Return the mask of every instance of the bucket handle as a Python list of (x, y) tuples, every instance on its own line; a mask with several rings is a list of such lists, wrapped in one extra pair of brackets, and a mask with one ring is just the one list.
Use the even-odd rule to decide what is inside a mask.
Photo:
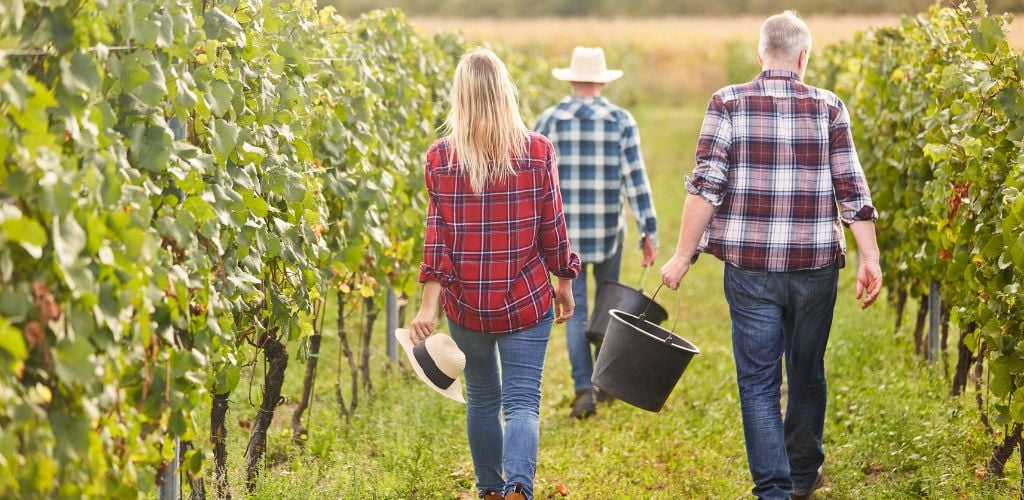
[[(673, 326), (669, 334), (662, 341), (666, 344), (670, 344), (678, 323), (679, 316), (681, 309), (681, 297), (677, 295), (677, 308), (675, 318), (673, 322)], [(637, 318), (642, 322), (646, 321), (646, 315), (649, 309), (654, 302), (654, 300), (659, 292), (663, 288), (664, 284), (662, 283), (656, 290), (654, 294), (653, 294), (644, 310)], [(646, 269), (645, 267), (644, 276), (646, 273)], [(642, 276), (641, 281), (644, 280)]]
[(640, 279), (638, 290), (643, 291), (645, 279), (649, 269), (654, 266), (644, 266)]

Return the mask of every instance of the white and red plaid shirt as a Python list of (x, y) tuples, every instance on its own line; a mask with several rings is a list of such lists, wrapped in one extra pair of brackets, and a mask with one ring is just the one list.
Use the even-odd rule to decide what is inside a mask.
[(473, 193), (467, 173), (461, 168), (446, 139), (439, 140), (428, 150), (425, 180), (429, 198), (423, 261), (420, 271), (419, 281), (438, 281), (444, 286), (443, 301), (447, 316), (457, 324), (471, 330), (487, 333), (511, 333), (536, 325), (550, 309), (553, 292), (549, 272), (561, 278), (575, 279), (580, 271), (580, 259), (570, 248), (560, 194), (554, 148), (544, 136), (530, 131), (526, 158), (513, 158), (516, 174), (504, 181), (488, 183), (481, 195)]
[(876, 219), (877, 215), (852, 139), (849, 115), (842, 101), (834, 93), (803, 84), (796, 74), (788, 71), (767, 70), (750, 83), (726, 87), (714, 94), (708, 107), (696, 149), (696, 167), (686, 183), (689, 192), (704, 198), (717, 208), (699, 246), (699, 251), (709, 253), (730, 264), (749, 269), (768, 271), (792, 271), (821, 268), (834, 263), (843, 264), (846, 248), (842, 223)]

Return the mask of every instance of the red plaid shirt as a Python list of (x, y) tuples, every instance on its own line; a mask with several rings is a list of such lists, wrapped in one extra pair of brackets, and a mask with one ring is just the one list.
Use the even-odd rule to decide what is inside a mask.
[(472, 193), (469, 179), (454, 157), (446, 139), (439, 140), (428, 150), (425, 180), (429, 197), (423, 262), (420, 269), (419, 281), (438, 281), (444, 286), (443, 303), (448, 317), (457, 324), (471, 330), (488, 333), (507, 333), (519, 331), (536, 325), (550, 309), (553, 293), (549, 272), (561, 278), (575, 279), (580, 271), (580, 259), (571, 250), (565, 224), (553, 146), (544, 136), (530, 132), (526, 158), (514, 158), (516, 175), (505, 181), (489, 183), (480, 195)]
[(875, 220), (877, 216), (851, 134), (849, 115), (842, 101), (831, 92), (806, 85), (792, 71), (768, 70), (749, 83), (727, 87), (714, 94), (708, 107), (696, 149), (696, 167), (687, 183), (688, 192), (704, 198), (717, 208), (698, 249), (739, 267), (774, 272), (813, 269), (844, 262), (846, 248), (842, 224), (860, 220)]

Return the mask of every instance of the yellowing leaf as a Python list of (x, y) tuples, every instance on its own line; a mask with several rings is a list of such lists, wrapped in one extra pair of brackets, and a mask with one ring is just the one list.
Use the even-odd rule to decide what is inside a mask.
[(363, 284), (360, 289), (360, 295), (365, 298), (369, 298), (374, 296), (374, 292), (372, 288), (367, 284)]

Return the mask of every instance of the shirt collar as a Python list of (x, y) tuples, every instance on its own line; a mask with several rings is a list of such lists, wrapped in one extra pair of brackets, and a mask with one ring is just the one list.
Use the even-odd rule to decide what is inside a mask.
[(584, 113), (583, 118), (599, 119), (603, 119), (611, 115), (612, 111), (610, 103), (603, 96), (591, 97), (582, 97), (574, 95), (569, 95), (562, 100), (558, 106), (557, 119), (572, 119), (578, 117), (580, 112)]
[(773, 69), (763, 70), (757, 78), (757, 80), (761, 80), (770, 79), (768, 80), (783, 79), (794, 80), (799, 81), (800, 79), (798, 74), (788, 70)]

